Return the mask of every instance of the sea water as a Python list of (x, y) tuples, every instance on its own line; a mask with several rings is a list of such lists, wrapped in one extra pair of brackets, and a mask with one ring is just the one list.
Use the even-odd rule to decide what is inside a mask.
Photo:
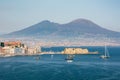
[[(98, 51), (99, 53), (100, 54), (92, 55), (74, 55), (74, 59), (73, 62), (69, 63), (65, 60), (66, 56), (66, 55), (56, 54), (50, 55), (50, 54), (31, 56), (19, 56), (3, 58), (1, 56), (0, 61), (0, 80), (120, 80), (120, 47), (108, 47), (109, 52), (110, 54), (110, 58), (108, 59), (102, 59), (101, 60), (100, 55), (104, 54), (104, 47), (85, 47), (83, 48), (87, 48), (91, 51)], [(44, 48), (41, 50), (46, 51), (44, 50), (48, 51), (51, 50), (56, 52), (64, 49), (64, 47), (54, 47), (50, 48)], [(39, 60), (35, 58), (39, 56)]]

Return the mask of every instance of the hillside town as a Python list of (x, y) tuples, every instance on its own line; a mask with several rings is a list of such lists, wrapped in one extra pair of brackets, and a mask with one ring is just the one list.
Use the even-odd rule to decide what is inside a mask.
[(33, 46), (35, 47), (29, 47), (21, 42), (19, 41), (9, 41), (7, 42), (0, 42), (0, 56), (7, 56), (5, 57), (9, 56), (22, 55), (32, 55), (40, 53), (41, 51), (40, 47), (35, 46), (37, 47)]

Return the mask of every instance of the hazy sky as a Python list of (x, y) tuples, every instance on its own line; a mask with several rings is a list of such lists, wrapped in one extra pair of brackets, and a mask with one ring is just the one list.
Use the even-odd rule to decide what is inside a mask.
[(25, 28), (29, 26), (42, 21), (43, 20), (48, 20), (59, 23), (66, 23), (79, 18), (83, 18), (88, 19), (103, 27), (111, 30), (118, 31), (120, 32), (120, 0), (0, 0), (0, 34), (7, 33)]

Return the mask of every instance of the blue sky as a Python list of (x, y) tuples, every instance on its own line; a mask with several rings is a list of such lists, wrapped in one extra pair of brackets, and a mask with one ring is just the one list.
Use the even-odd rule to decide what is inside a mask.
[(83, 18), (88, 19), (103, 27), (111, 30), (118, 31), (120, 32), (120, 4), (120, 0), (0, 0), (0, 34), (7, 33), (25, 28), (29, 26), (42, 21), (43, 20), (48, 20), (59, 23), (63, 24), (79, 18)]

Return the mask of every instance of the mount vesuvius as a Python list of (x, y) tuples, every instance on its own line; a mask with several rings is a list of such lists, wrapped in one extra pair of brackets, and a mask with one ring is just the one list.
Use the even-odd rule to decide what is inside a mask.
[(17, 31), (7, 34), (6, 34), (3, 36), (10, 37), (42, 37), (40, 36), (45, 37), (67, 37), (65, 36), (69, 37), (72, 37), (83, 36), (83, 35), (91, 37), (93, 36), (100, 35), (98, 36), (114, 37), (120, 37), (120, 32), (117, 32), (106, 29), (100, 26), (89, 20), (85, 19), (78, 19), (76, 20), (75, 20), (65, 24), (62, 24), (51, 22), (47, 20), (41, 22), (33, 25), (27, 28)]

